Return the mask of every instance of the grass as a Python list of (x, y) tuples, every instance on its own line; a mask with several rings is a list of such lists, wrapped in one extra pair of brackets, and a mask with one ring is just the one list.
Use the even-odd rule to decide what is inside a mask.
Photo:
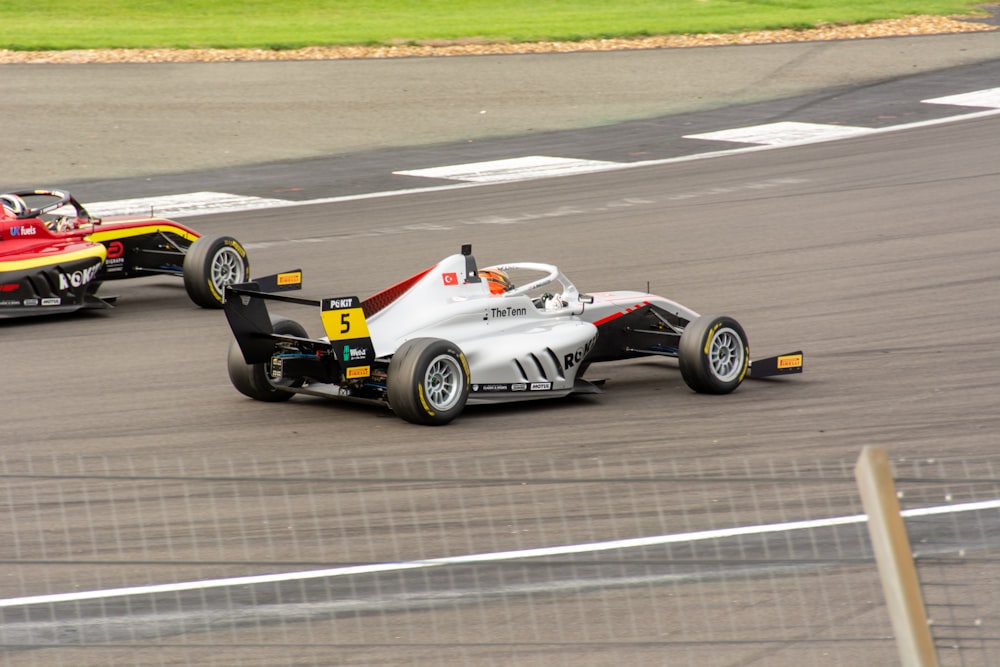
[(337, 0), (4, 0), (0, 5), (0, 48), (15, 50), (58, 50), (84, 48), (219, 48), (256, 47), (283, 49), (322, 45), (389, 44), (457, 41), (471, 38), (489, 41), (571, 41), (592, 38), (694, 33), (718, 33), (777, 28), (807, 28), (826, 23), (857, 23), (916, 15), (973, 15), (983, 0), (614, 0)]

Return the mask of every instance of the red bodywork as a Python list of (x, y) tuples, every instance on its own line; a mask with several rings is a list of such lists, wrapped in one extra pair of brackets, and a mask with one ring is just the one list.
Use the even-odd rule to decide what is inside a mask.
[(184, 253), (200, 235), (186, 226), (161, 218), (147, 217), (93, 218), (73, 199), (70, 214), (59, 216), (59, 210), (25, 218), (26, 212), (8, 208), (6, 200), (0, 208), (0, 318), (67, 312), (83, 308), (109, 308), (113, 300), (99, 297), (95, 293), (103, 281), (155, 274), (182, 275)]

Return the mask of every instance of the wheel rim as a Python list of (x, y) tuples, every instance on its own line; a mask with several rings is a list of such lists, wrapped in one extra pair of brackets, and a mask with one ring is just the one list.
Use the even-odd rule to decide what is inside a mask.
[(446, 411), (456, 405), (460, 399), (464, 382), (461, 369), (457, 360), (447, 355), (439, 355), (429, 365), (424, 378), (424, 388), (426, 399), (434, 411)]
[(213, 284), (220, 292), (228, 285), (236, 283), (243, 279), (243, 265), (242, 256), (234, 249), (228, 246), (219, 250), (213, 259), (211, 270), (211, 277)]
[(745, 349), (741, 338), (735, 330), (727, 327), (719, 329), (715, 334), (710, 342), (708, 359), (712, 373), (721, 381), (728, 382), (736, 379), (742, 371), (744, 364)]

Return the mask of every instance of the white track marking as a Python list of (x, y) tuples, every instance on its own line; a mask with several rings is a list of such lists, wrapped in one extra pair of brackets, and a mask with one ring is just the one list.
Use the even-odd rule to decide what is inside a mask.
[[(956, 99), (963, 105), (988, 108), (982, 111), (879, 128), (868, 128), (788, 122), (773, 124), (766, 142), (730, 149), (659, 159), (624, 163), (537, 156), (408, 171), (394, 172), (401, 174), (429, 176), (437, 170), (437, 178), (455, 178), (463, 173), (466, 177), (461, 182), (431, 186), (296, 201), (208, 192), (203, 192), (86, 204), (93, 215), (149, 214), (151, 207), (155, 215), (173, 218), (274, 208), (329, 204), (451, 190), (558, 176), (649, 167), (729, 156), (860, 136), (865, 136), (978, 119), (1000, 114), (999, 88), (963, 94), (923, 101), (927, 103), (956, 104)], [(757, 139), (766, 138), (759, 130), (767, 125), (687, 136), (720, 138), (729, 133), (758, 129)], [(791, 133), (783, 136), (772, 127), (783, 126)], [(746, 133), (741, 142), (753, 135)]]
[[(0, 608), (101, 599), (126, 596), (155, 594), (303, 580), (385, 572), (395, 572), (446, 566), (463, 565), (587, 553), (725, 538), (746, 535), (755, 535), (862, 523), (867, 521), (866, 515), (851, 515), (842, 517), (720, 529), (592, 543), (577, 544), (411, 561), (362, 565), (307, 571), (302, 571), (110, 589), (12, 598), (0, 600)], [(1000, 509), (1000, 500), (983, 501), (905, 510), (900, 513), (904, 518), (996, 509)]]
[(100, 202), (86, 205), (88, 212), (96, 217), (119, 216), (154, 216), (170, 218), (217, 213), (228, 213), (287, 206), (293, 203), (286, 200), (272, 199), (213, 192), (195, 192), (192, 193)]
[(983, 107), (987, 108), (1000, 109), (1000, 88), (993, 88), (967, 93), (930, 99), (922, 100), (922, 103), (944, 105), (950, 105), (972, 107)]
[(395, 172), (393, 174), (446, 179), (482, 183), (492, 183), (507, 182), (535, 178), (576, 174), (607, 170), (609, 166), (615, 166), (620, 163), (613, 162), (542, 156), (527, 156), (515, 158)]
[(683, 138), (780, 146), (793, 145), (833, 140), (857, 136), (874, 132), (872, 128), (796, 122), (779, 122), (767, 124), (706, 133), (687, 135)]

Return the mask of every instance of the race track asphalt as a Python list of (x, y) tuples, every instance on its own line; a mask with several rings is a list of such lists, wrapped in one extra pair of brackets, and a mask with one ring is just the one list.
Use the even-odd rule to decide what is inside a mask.
[[(808, 371), (791, 379), (757, 383), (719, 400), (692, 393), (669, 364), (637, 360), (601, 369), (607, 392), (563, 401), (474, 408), (446, 429), (416, 428), (382, 409), (299, 397), (283, 406), (249, 401), (232, 388), (224, 366), (231, 335), (220, 313), (194, 308), (179, 284), (159, 277), (116, 286), (118, 309), (0, 326), (4, 386), (2, 460), (9, 508), (0, 599), (532, 548), (858, 514), (851, 466), (864, 446), (886, 447), (897, 462), (948, 460), (988, 482), (1000, 423), (996, 407), (997, 253), (998, 116), (777, 150), (562, 178), (196, 217), (199, 232), (233, 233), (250, 248), (257, 275), (302, 266), (308, 297), (373, 292), (470, 242), (481, 261), (536, 259), (557, 263), (583, 291), (644, 287), (706, 312), (726, 312), (747, 325), (755, 356), (805, 349)], [(241, 166), (340, 154), (355, 169), (360, 152), (658, 117), (809, 93), (833, 101), (841, 115), (816, 107), (792, 119), (855, 124), (856, 97), (836, 93), (876, 83), (935, 81), (899, 97), (916, 107), (927, 97), (995, 87), (1000, 35), (985, 34), (673, 51), (381, 61), (188, 65), (1, 66), (0, 96), (7, 155), (0, 189), (91, 181), (119, 179), (123, 197), (181, 173), (200, 189), (199, 170), (238, 180)], [(0, 638), (25, 650), (7, 652), (5, 666), (214, 665), (340, 664), (545, 665), (673, 664), (770, 666), (893, 664), (894, 647), (873, 564), (861, 545), (812, 531), (782, 540), (812, 560), (775, 558), (777, 541), (761, 543), (769, 563), (741, 540), (738, 550), (630, 552), (612, 560), (584, 555), (419, 577), (439, 606), (414, 614), (411, 580), (315, 580), (286, 589), (232, 586), (177, 595), (96, 600), (89, 606), (5, 608)], [(927, 586), (939, 599), (961, 594), (963, 604), (936, 607), (952, 623), (958, 612), (976, 615), (965, 665), (984, 653), (981, 628), (996, 628), (995, 548), (976, 564), (953, 567), (960, 587)], [(706, 565), (690, 583), (619, 586), (607, 576), (634, 577), (670, 561)], [(981, 499), (982, 485), (948, 482), (949, 500)], [(942, 87), (937, 80), (981, 61), (980, 75)], [(833, 554), (841, 560), (824, 571), (805, 570)], [(751, 122), (785, 119), (762, 106)], [(994, 541), (994, 523), (970, 524)]]
[(148, 178), (160, 175), (347, 154), (397, 147), (427, 145), (604, 125), (893, 80), (920, 73), (1000, 58), (1000, 33), (990, 32), (845, 41), (610, 52), (335, 61), (170, 64), (0, 65), (0, 116), (6, 141), (1, 189), (47, 186), (114, 178)]

